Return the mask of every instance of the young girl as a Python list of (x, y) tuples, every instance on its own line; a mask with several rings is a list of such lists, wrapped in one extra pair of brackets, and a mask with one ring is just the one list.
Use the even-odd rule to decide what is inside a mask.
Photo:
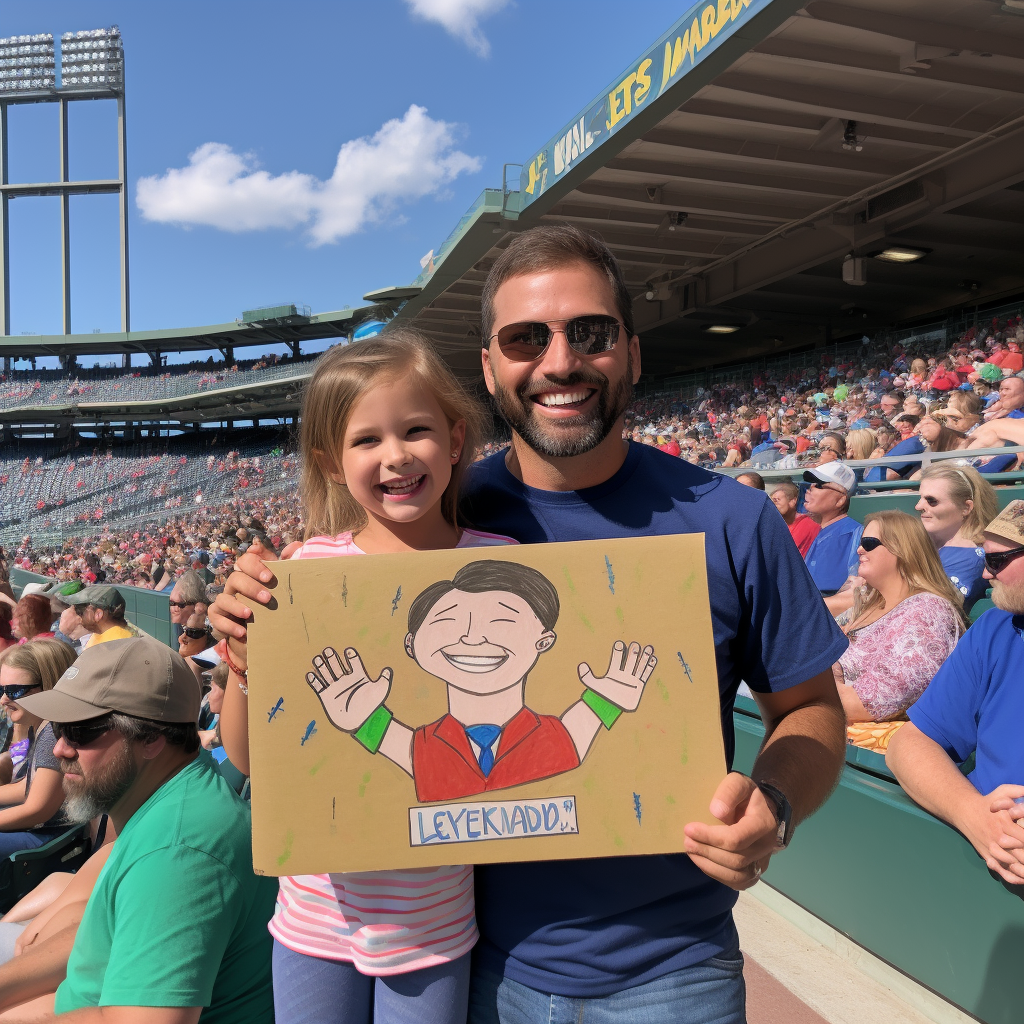
[[(376, 339), (330, 350), (320, 361), (305, 391), (301, 422), (301, 500), (305, 514), (305, 543), (284, 549), (284, 556), (307, 558), (516, 543), (509, 539), (462, 529), (455, 522), (459, 482), (479, 443), (483, 412), (417, 331), (389, 330)], [(289, 877), (281, 878), (277, 910), (269, 927), (274, 937), (274, 996), (278, 1021), (312, 1024), (417, 1021), (464, 1023), (467, 1013), (469, 952), (476, 941), (472, 867), (453, 866), (427, 869)], [(255, 544), (210, 611), (212, 626), (232, 639), (219, 645), (231, 670), (221, 717), (221, 737), (227, 755), (242, 771), (249, 771), (245, 669), (245, 623), (251, 612), (234, 597), (236, 593), (266, 605), (272, 576), (257, 560), (275, 557)]]

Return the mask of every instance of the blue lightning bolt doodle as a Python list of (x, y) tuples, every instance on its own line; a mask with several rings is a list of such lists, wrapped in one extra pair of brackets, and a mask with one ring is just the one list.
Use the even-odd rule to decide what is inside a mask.
[(677, 652), (677, 655), (682, 667), (690, 682), (693, 683), (693, 679), (690, 667), (684, 658), (681, 652)]
[(614, 596), (615, 593), (615, 577), (612, 565), (607, 555), (605, 557), (606, 570), (607, 572), (609, 589)]
[(300, 745), (304, 746), (307, 741), (317, 732), (315, 720), (314, 720), (309, 723), (301, 740)]
[(275, 706), (268, 712), (268, 722), (272, 721), (276, 716), (279, 711), (283, 711), (283, 703), (284, 705), (283, 697), (277, 699)]
[(402, 595), (402, 587), (399, 585), (395, 596), (392, 602), (392, 610), (391, 614), (394, 615), (397, 609), (398, 604), (401, 599)]
[(642, 812), (641, 807), (641, 800), (640, 795), (634, 792), (633, 794), (634, 808), (634, 812), (638, 820), (638, 824), (642, 824), (641, 819)]

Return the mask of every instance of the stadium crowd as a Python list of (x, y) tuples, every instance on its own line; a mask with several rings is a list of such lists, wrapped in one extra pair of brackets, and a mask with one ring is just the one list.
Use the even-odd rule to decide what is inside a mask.
[[(327, 353), (308, 384), (298, 452), (196, 454), (198, 471), (230, 480), (215, 501), (189, 477), (182, 509), (149, 509), (129, 523), (113, 521), (103, 504), (79, 536), (38, 543), (27, 530), (0, 555), (0, 705), (6, 716), (0, 775), (0, 854), (41, 848), (78, 827), (92, 853), (75, 874), (53, 871), (0, 920), (0, 1022), (102, 1007), (179, 1009), (167, 1022), (280, 1020), (451, 1022), (548, 1019), (556, 998), (571, 1002), (574, 1020), (596, 1003), (611, 1016), (700, 1002), (709, 1020), (743, 1020), (742, 960), (730, 914), (734, 891), (755, 883), (798, 825), (826, 799), (842, 767), (844, 741), (880, 751), (914, 800), (961, 831), (1002, 884), (1024, 887), (1024, 770), (1015, 725), (1024, 713), (1017, 656), (1024, 597), (1024, 500), (1000, 508), (990, 466), (1019, 456), (971, 456), (921, 468), (915, 454), (992, 445), (983, 425), (1024, 418), (1024, 327), (1018, 317), (969, 331), (944, 353), (893, 343), (863, 346), (855, 358), (823, 359), (785, 377), (693, 395), (625, 400), (636, 339), (619, 267), (602, 244), (573, 228), (546, 226), (519, 234), (492, 267), (483, 299), (489, 346), (486, 380), (512, 438), (482, 445), (483, 412), (416, 332), (405, 329)], [(393, 872), (263, 878), (252, 872), (248, 789), (248, 606), (271, 603), (277, 558), (349, 557), (367, 553), (703, 532), (723, 710), (748, 683), (771, 725), (750, 777), (729, 773), (711, 803), (721, 826), (686, 825), (685, 856), (649, 859), (642, 871), (623, 873), (612, 861), (542, 862)], [(305, 676), (335, 726), (414, 773), (425, 751), (382, 702), (334, 701), (343, 686), (328, 648)], [(471, 793), (486, 792), (506, 727), (531, 715), (549, 733), (559, 727), (523, 706), (497, 725), (442, 720), (462, 738)], [(3, 471), (4, 492), (36, 474), (68, 484), (83, 469), (113, 490), (132, 486), (132, 459), (97, 453), (54, 475), (27, 459)], [(610, 668), (571, 710), (594, 735), (637, 707)], [(121, 586), (168, 592), (176, 653), (130, 624)], [(853, 520), (850, 499), (888, 476), (919, 478), (917, 516), (889, 509)], [(536, 274), (560, 275), (548, 323), (519, 323), (517, 281)], [(537, 627), (534, 660), (552, 635), (535, 581), (503, 596)], [(549, 408), (590, 401), (571, 374), (607, 391), (585, 416), (546, 413), (520, 395), (554, 396)], [(6, 577), (13, 567), (45, 577), (16, 596)], [(559, 320), (568, 301), (603, 304), (603, 312)], [(174, 457), (152, 454), (145, 475), (169, 477)], [(847, 464), (888, 455), (909, 461), (875, 469)], [(557, 906), (521, 898), (524, 889), (558, 892)], [(970, 611), (991, 587), (994, 606), (971, 625)], [(766, 485), (758, 469), (792, 469), (792, 478)], [(571, 748), (558, 772), (577, 768), (586, 752)], [(738, 485), (705, 471), (741, 468)], [(638, 675), (652, 655), (637, 646), (632, 669)], [(35, 500), (68, 502), (68, 485)], [(806, 750), (797, 764), (779, 734)], [(545, 391), (529, 377), (540, 360)]]

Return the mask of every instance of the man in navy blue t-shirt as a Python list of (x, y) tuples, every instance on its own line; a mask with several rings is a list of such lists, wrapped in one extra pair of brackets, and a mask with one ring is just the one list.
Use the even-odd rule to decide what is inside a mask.
[(463, 508), (469, 524), (510, 535), (525, 543), (700, 532), (704, 534), (726, 753), (731, 763), (734, 745), (731, 714), (738, 683), (746, 680), (761, 706), (769, 737), (749, 778), (732, 772), (721, 782), (709, 809), (722, 825), (687, 824), (684, 855), (479, 866), (476, 871), (477, 918), (482, 936), (474, 962), (470, 1015), (472, 1024), (521, 1024), (553, 1018), (586, 1019), (594, 1011), (628, 1021), (737, 1024), (745, 1019), (741, 956), (731, 914), (736, 891), (752, 885), (799, 821), (814, 811), (831, 791), (841, 769), (846, 733), (831, 669), (847, 643), (826, 610), (780, 515), (763, 493), (647, 447), (622, 440), (623, 417), (641, 368), (628, 291), (614, 258), (602, 243), (569, 226), (542, 227), (517, 235), (492, 268), (482, 298), (484, 381), (513, 432), (511, 448), (472, 467)]
[[(1024, 538), (1024, 500), (1014, 500), (985, 528), (986, 579), (992, 580), (995, 609), (985, 612), (963, 637), (920, 698), (908, 711), (910, 721), (891, 738), (887, 753), (887, 764), (914, 800), (958, 829), (972, 844), (989, 868), (1008, 884), (1024, 888), (1024, 805), (1014, 802), (1024, 796), (1024, 746), (1020, 739), (1024, 715), (1024, 689), (1021, 685), (1021, 666), (1024, 659)], [(974, 752), (976, 765), (966, 779), (958, 768)]]

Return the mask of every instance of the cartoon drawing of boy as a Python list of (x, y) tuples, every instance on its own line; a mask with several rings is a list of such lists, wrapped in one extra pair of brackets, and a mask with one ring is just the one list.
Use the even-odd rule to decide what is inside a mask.
[(385, 705), (394, 671), (386, 666), (376, 679), (371, 678), (356, 650), (325, 648), (306, 677), (333, 726), (352, 735), (372, 753), (380, 752), (413, 777), (419, 802), (459, 799), (546, 778), (577, 768), (586, 756), (601, 725), (609, 729), (623, 711), (635, 711), (657, 661), (651, 646), (615, 641), (606, 675), (596, 677), (586, 662), (577, 667), (584, 694), (559, 717), (537, 714), (525, 704), (526, 679), (541, 655), (553, 647), (560, 602), (553, 584), (537, 570), (517, 563), (483, 559), (466, 565), (450, 580), (436, 582), (419, 594), (410, 607), (405, 650), (424, 670), (447, 684), (449, 711), (439, 720), (414, 729), (398, 721)]

